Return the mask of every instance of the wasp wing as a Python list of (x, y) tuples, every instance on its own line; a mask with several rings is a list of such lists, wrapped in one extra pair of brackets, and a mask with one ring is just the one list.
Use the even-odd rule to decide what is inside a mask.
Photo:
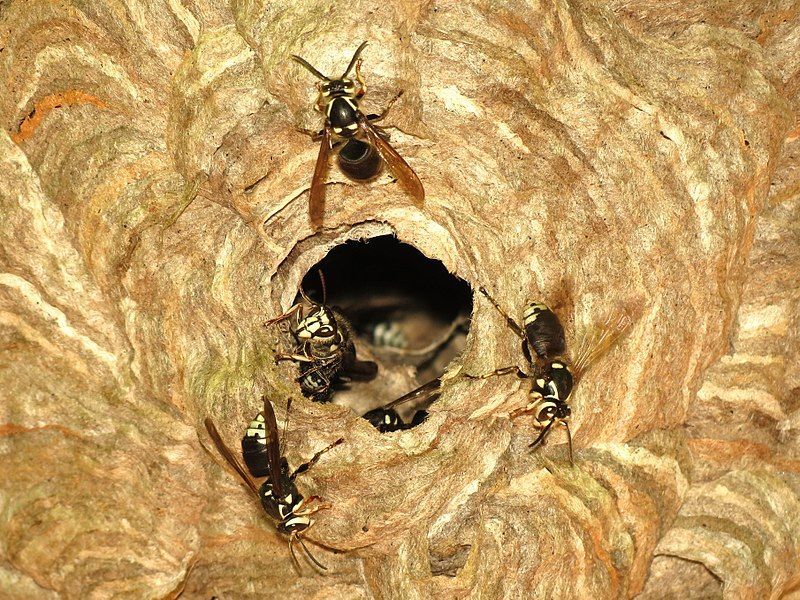
[(270, 478), (274, 491), (275, 497), (283, 497), (281, 481), (281, 461), (280, 440), (279, 433), (274, 410), (270, 401), (265, 396), (263, 399), (264, 407), (263, 414), (265, 423), (266, 435), (266, 441), (270, 473)]
[(309, 204), (309, 219), (313, 228), (318, 230), (322, 226), (325, 204), (325, 181), (328, 168), (329, 159), (331, 148), (331, 136), (327, 126), (323, 131), (319, 151), (311, 184)]
[(210, 418), (205, 418), (204, 423), (206, 428), (219, 453), (226, 461), (239, 475), (245, 484), (258, 496), (258, 487), (255, 482), (240, 464), (231, 450), (226, 445), (222, 439), (214, 423)]
[(584, 373), (593, 366), (595, 362), (607, 352), (629, 329), (632, 323), (632, 318), (625, 312), (624, 314), (610, 317), (600, 325), (590, 328), (580, 339), (572, 363), (572, 370), (575, 381), (579, 380)]
[(417, 388), (384, 406), (383, 409), (389, 409), (402, 404), (416, 400), (424, 400), (440, 393), (441, 389), (441, 379), (437, 378), (422, 385)]
[(421, 181), (414, 171), (389, 143), (383, 139), (366, 117), (362, 116), (359, 121), (359, 125), (368, 142), (374, 146), (393, 174), (404, 188), (412, 195), (420, 206), (424, 205), (425, 193)]

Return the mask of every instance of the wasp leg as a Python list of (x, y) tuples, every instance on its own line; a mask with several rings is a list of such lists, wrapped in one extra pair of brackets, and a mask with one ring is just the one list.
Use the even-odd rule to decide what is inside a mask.
[(405, 91), (401, 90), (392, 98), (384, 110), (379, 114), (371, 114), (366, 117), (372, 123), (383, 120), (385, 118), (392, 107), (396, 102), (402, 96)]
[[(321, 511), (330, 509), (333, 505), (329, 502), (323, 502), (321, 497), (315, 495), (303, 499), (293, 512), (296, 516), (309, 516)], [(316, 506), (309, 508), (307, 507), (314, 501), (319, 502)]]
[(323, 130), (315, 131), (309, 129), (303, 128), (295, 128), (299, 132), (305, 134), (311, 137), (312, 141), (317, 142), (321, 140), (324, 133), (324, 128)]
[(308, 461), (302, 464), (296, 468), (289, 478), (292, 482), (300, 474), (307, 471), (312, 467), (313, 467), (323, 454), (344, 442), (344, 438), (340, 438), (325, 448), (319, 451)]
[(275, 362), (277, 363), (282, 361), (305, 362), (313, 362), (314, 359), (305, 355), (293, 354), (275, 354)]
[(299, 312), (298, 316), (301, 320), (303, 315), (302, 310), (302, 304), (298, 303), (291, 307), (289, 310), (282, 314), (265, 322), (265, 326), (270, 326), (274, 324), (285, 320), (289, 318)]
[(360, 70), (363, 59), (359, 58), (356, 64), (355, 71), (356, 80), (359, 82), (360, 88), (356, 95), (359, 99), (363, 97), (366, 93), (367, 87), (365, 82), (361, 74)]
[(499, 304), (488, 292), (483, 286), (478, 288), (480, 293), (484, 295), (493, 305), (496, 309), (504, 318), (512, 331), (525, 343), (527, 339), (523, 328), (518, 325), (502, 308)]
[(464, 377), (478, 380), (485, 379), (496, 376), (500, 376), (512, 373), (514, 373), (520, 378), (528, 378), (529, 376), (522, 371), (518, 366), (514, 365), (508, 367), (500, 368), (488, 373), (480, 375), (473, 375), (464, 373)]
[(531, 392), (534, 397), (533, 401), (529, 402), (523, 407), (516, 409), (509, 414), (510, 418), (514, 419), (522, 415), (529, 414), (535, 414), (539, 411), (543, 399), (540, 393), (536, 392)]

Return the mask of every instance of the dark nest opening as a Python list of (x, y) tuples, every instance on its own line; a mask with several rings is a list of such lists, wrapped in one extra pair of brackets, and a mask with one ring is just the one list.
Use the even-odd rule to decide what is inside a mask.
[[(377, 377), (369, 383), (353, 383), (334, 395), (334, 402), (348, 405), (359, 414), (387, 404), (417, 387), (442, 375), (449, 363), (464, 350), (472, 309), (472, 290), (466, 282), (448, 272), (440, 261), (428, 258), (411, 245), (400, 242), (394, 236), (381, 236), (361, 242), (352, 241), (335, 247), (305, 275), (302, 285), (307, 295), (316, 301), (322, 301), (323, 291), (319, 273), (324, 274), (326, 303), (336, 307), (347, 317), (352, 327), (359, 358), (376, 361), (379, 368)], [(396, 408), (405, 417), (410, 417), (421, 403), (411, 402)]]

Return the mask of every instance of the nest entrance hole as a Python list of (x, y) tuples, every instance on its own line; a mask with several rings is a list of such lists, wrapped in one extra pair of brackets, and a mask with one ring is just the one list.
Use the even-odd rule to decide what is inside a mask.
[[(376, 361), (379, 371), (374, 381), (367, 383), (354, 383), (334, 396), (335, 403), (348, 405), (359, 414), (386, 404), (424, 383), (441, 376), (449, 363), (464, 350), (472, 309), (472, 290), (466, 282), (448, 272), (442, 262), (427, 257), (411, 245), (401, 242), (392, 236), (380, 236), (366, 241), (351, 241), (335, 247), (304, 275), (302, 285), (306, 294), (317, 301), (322, 301), (323, 293), (319, 273), (324, 274), (326, 303), (338, 308), (349, 320), (359, 359)], [(402, 416), (409, 417), (418, 406), (411, 404), (397, 407)]]

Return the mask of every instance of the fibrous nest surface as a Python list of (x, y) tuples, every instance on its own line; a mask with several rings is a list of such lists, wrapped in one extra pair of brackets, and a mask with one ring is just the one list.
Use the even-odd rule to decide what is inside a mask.
[[(0, 589), (5, 597), (247, 597), (279, 592), (286, 598), (541, 597), (781, 597), (800, 585), (800, 505), (798, 313), (800, 262), (798, 138), (800, 12), (792, 2), (451, 2), (339, 3), (196, 0), (0, 1), (0, 203), (0, 380), (3, 397), (0, 427)], [(262, 323), (289, 307), (306, 272), (338, 244), (389, 234), (413, 246), (477, 289), (482, 284), (517, 319), (527, 301), (544, 300), (559, 313), (573, 342), (594, 324), (624, 312), (634, 317), (631, 332), (582, 379), (572, 400), (577, 465), (569, 467), (562, 431), (534, 454), (526, 447), (535, 434), (531, 417), (509, 418), (526, 400), (527, 385), (510, 376), (479, 381), (462, 377), (524, 361), (500, 314), (476, 294), (469, 333), (426, 423), (405, 432), (380, 435), (346, 406), (313, 404), (299, 396), (292, 366), (273, 364), (281, 337)], [(388, 116), (392, 142), (423, 180), (428, 198), (420, 210), (388, 174), (367, 185), (351, 183), (331, 166), (323, 230), (308, 226), (307, 195), (318, 147), (297, 128), (319, 129), (314, 80), (287, 56), (298, 53), (325, 73), (339, 73), (363, 39), (367, 112), (379, 112), (400, 89), (405, 92)], [(287, 397), (293, 396), (286, 455), (294, 466), (340, 436), (344, 442), (297, 483), (331, 503), (308, 536), (329, 574), (298, 573), (273, 525), (210, 448), (202, 422), (210, 414), (233, 448), (264, 393), (273, 398), (281, 421)]]

